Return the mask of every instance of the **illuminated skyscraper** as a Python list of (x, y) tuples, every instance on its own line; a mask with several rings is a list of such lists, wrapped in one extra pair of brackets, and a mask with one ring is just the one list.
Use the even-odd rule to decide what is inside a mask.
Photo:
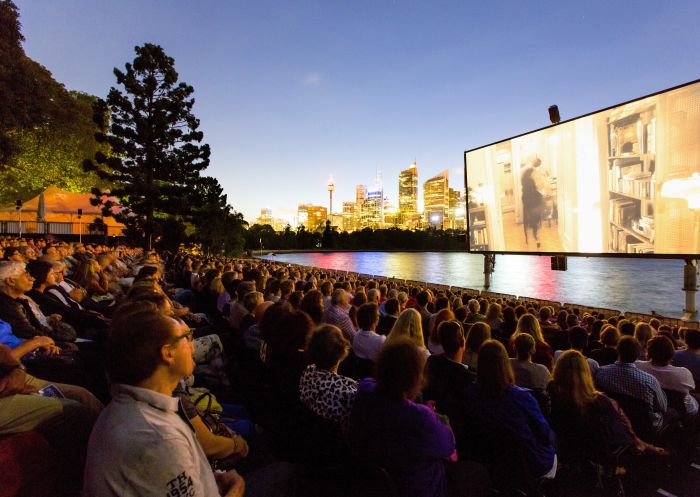
[(346, 202), (348, 201), (342, 203), (343, 207), (342, 215), (343, 217), (342, 230), (350, 232), (357, 230), (356, 223), (357, 218), (356, 213), (356, 202)]
[[(366, 185), (356, 185), (356, 200), (355, 204), (356, 206), (355, 217), (356, 223), (359, 223), (360, 219), (361, 219), (362, 207), (367, 197), (367, 189)], [(360, 228), (359, 224), (356, 225), (356, 229)]]
[[(466, 218), (465, 199), (461, 191), (449, 188), (449, 210), (448, 214), (449, 224), (449, 228), (454, 229), (465, 229), (466, 223)], [(448, 225), (445, 226), (447, 229)]]
[(424, 214), (425, 222), (434, 227), (447, 228), (447, 219), (449, 208), (449, 199), (448, 170), (445, 170), (434, 177), (428, 180), (424, 184)]
[(383, 190), (373, 190), (368, 192), (367, 193), (367, 197), (363, 203), (361, 213), (361, 228), (368, 227), (374, 229), (379, 229), (383, 227), (383, 217), (384, 205)]
[(409, 168), (400, 172), (399, 179), (399, 213), (406, 219), (412, 218), (418, 211), (417, 201), (418, 191), (418, 172), (416, 162), (413, 162)]
[(267, 224), (273, 227), (274, 221), (272, 214), (272, 210), (268, 208), (262, 208), (261, 211), (260, 217), (256, 220), (256, 224), (263, 225)]
[(300, 204), (298, 207), (298, 224), (304, 226), (307, 231), (315, 231), (319, 229), (324, 229), (327, 218), (327, 208), (323, 206), (316, 206), (308, 204)]

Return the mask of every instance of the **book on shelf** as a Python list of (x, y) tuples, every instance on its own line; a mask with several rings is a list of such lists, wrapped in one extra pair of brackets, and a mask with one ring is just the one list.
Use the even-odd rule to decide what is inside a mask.
[(480, 229), (476, 229), (472, 231), (472, 241), (474, 245), (487, 245), (486, 229), (482, 228)]
[(610, 199), (610, 210), (609, 214), (610, 218), (610, 222), (620, 226), (626, 227), (631, 225), (632, 220), (639, 217), (639, 203), (634, 200), (622, 198), (618, 199)]

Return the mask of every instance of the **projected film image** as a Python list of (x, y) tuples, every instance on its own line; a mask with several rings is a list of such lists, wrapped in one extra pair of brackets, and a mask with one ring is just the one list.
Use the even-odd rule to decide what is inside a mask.
[(465, 153), (470, 250), (477, 252), (504, 252), (690, 255), (700, 253), (700, 82), (694, 83)]

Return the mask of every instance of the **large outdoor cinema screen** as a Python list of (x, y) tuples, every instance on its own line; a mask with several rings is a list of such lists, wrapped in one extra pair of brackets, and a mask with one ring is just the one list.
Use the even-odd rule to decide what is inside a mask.
[(470, 252), (545, 253), (591, 255), (696, 256), (700, 248), (700, 80), (539, 130), (465, 152), (465, 170)]

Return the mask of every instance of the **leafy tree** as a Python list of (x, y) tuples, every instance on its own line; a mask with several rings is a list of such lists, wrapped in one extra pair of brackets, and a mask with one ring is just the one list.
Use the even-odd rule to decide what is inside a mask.
[[(191, 215), (190, 192), (200, 181), (200, 174), (209, 164), (210, 150), (208, 144), (201, 144), (204, 135), (199, 129), (199, 121), (191, 112), (194, 104), (193, 87), (183, 82), (178, 83), (178, 74), (174, 67), (174, 59), (166, 55), (162, 47), (152, 44), (135, 47), (136, 56), (133, 63), (127, 63), (124, 71), (114, 68), (117, 83), (123, 90), (111, 87), (106, 101), (99, 100), (95, 105), (95, 121), (102, 130), (95, 135), (97, 142), (109, 144), (111, 156), (96, 152), (94, 161), (86, 160), (83, 165), (86, 171), (96, 171), (99, 177), (110, 182), (113, 186), (109, 194), (117, 199), (123, 209), (116, 218), (128, 226), (142, 228), (148, 245), (159, 221), (170, 216), (186, 216)], [(102, 205), (105, 213), (109, 212), (116, 202), (102, 199), (105, 192), (96, 187), (93, 191), (95, 205)]]
[(92, 118), (92, 104), (97, 98), (80, 92), (70, 92), (72, 112), (64, 121), (37, 126), (33, 129), (13, 132), (10, 134), (17, 149), (12, 161), (4, 168), (0, 170), (0, 182), (4, 187), (0, 192), (0, 205), (9, 204), (20, 198), (25, 199), (35, 196), (50, 185), (55, 185), (65, 190), (75, 192), (90, 192), (94, 186), (109, 187), (107, 183), (101, 182), (94, 173), (88, 173), (83, 170), (82, 163), (86, 157), (92, 157), (98, 150), (107, 151), (106, 147), (97, 143), (94, 139), (96, 128)]
[(196, 228), (193, 235), (193, 239), (201, 244), (210, 251), (227, 255), (238, 255), (242, 252), (245, 241), (245, 227), (247, 223), (244, 219), (242, 214), (234, 211), (227, 203), (227, 196), (223, 193), (223, 189), (216, 179), (211, 177), (202, 177), (190, 192), (190, 204), (197, 206), (193, 210), (189, 219)]
[(19, 198), (25, 199), (37, 194), (52, 183), (70, 191), (90, 191), (97, 182), (97, 178), (84, 172), (80, 166), (84, 158), (94, 155), (97, 149), (93, 138), (95, 126), (91, 119), (92, 113), (91, 104), (94, 97), (76, 92), (69, 92), (59, 83), (55, 81), (48, 70), (26, 56), (22, 47), (23, 37), (21, 33), (17, 7), (10, 1), (0, 1), (0, 105), (0, 184), (5, 185), (0, 194), (0, 204), (10, 203)]

